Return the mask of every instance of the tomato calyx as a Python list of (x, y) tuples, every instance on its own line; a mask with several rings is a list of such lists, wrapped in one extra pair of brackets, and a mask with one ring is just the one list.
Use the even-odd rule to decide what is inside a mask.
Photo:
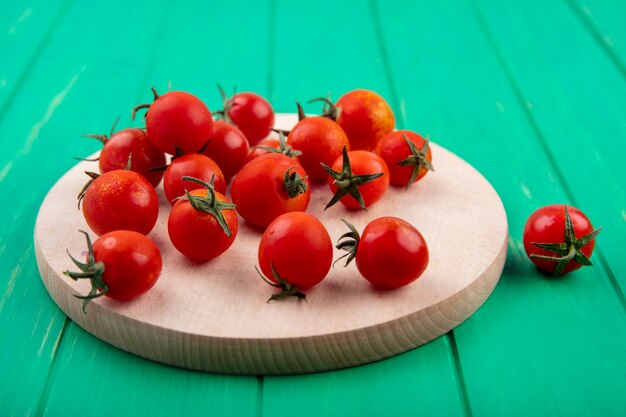
[(557, 265), (553, 273), (555, 277), (561, 274), (561, 273), (568, 263), (573, 260), (578, 263), (584, 266), (591, 266), (592, 264), (588, 257), (580, 250), (595, 239), (603, 227), (596, 229), (580, 238), (576, 238), (571, 218), (566, 205), (564, 206), (565, 216), (565, 224), (564, 243), (549, 243), (531, 242), (531, 244), (539, 248), (557, 254), (553, 256), (530, 254), (531, 258), (555, 261)]
[(408, 138), (406, 134), (403, 134), (403, 137), (410, 149), (411, 154), (405, 159), (397, 162), (398, 165), (405, 166), (414, 166), (409, 180), (405, 188), (406, 189), (414, 182), (422, 169), (424, 169), (435, 172), (434, 168), (430, 161), (427, 160), (427, 156), (429, 149), (429, 143), (428, 139), (424, 139), (424, 144), (421, 150)]
[(332, 199), (328, 203), (325, 207), (325, 210), (334, 205), (346, 195), (352, 196), (359, 204), (362, 209), (367, 211), (363, 198), (358, 187), (370, 182), (382, 176), (383, 172), (369, 174), (357, 175), (353, 174), (346, 146), (343, 146), (343, 163), (341, 172), (334, 170), (323, 163), (321, 163), (322, 168), (329, 174), (334, 181), (333, 182), (338, 188)]
[(295, 297), (299, 300), (303, 300), (306, 301), (306, 296), (303, 292), (299, 291), (297, 286), (291, 284), (286, 280), (281, 277), (276, 271), (272, 263), (270, 261), (270, 266), (274, 279), (278, 282), (273, 282), (265, 278), (255, 265), (255, 269), (262, 279), (269, 285), (273, 287), (281, 289), (281, 291), (277, 293), (271, 295), (267, 302), (267, 303), (278, 300), (284, 299), (290, 297)]
[(305, 118), (306, 120), (306, 115), (300, 103), (296, 102), (297, 109), (298, 119), (299, 122), (304, 120)]
[(302, 177), (295, 171), (290, 173), (291, 170), (298, 166), (295, 165), (288, 168), (285, 172), (283, 181), (285, 189), (290, 198), (294, 198), (301, 194), (305, 193), (308, 189), (308, 184), (307, 186), (306, 180), (309, 176)]
[(279, 134), (279, 148), (275, 148), (266, 146), (257, 146), (258, 148), (266, 151), (272, 153), (276, 153), (285, 155), (291, 158), (295, 158), (303, 154), (301, 151), (294, 149), (289, 145), (286, 142), (285, 132), (286, 134), (290, 133), (285, 131), (281, 130), (271, 129)]
[(89, 235), (84, 231), (78, 230), (85, 235), (88, 249), (88, 254), (87, 263), (82, 263), (77, 260), (66, 250), (68, 255), (72, 261), (80, 270), (80, 272), (74, 272), (67, 270), (62, 273), (75, 281), (82, 279), (89, 279), (91, 284), (91, 291), (86, 295), (74, 295), (75, 297), (83, 300), (83, 312), (86, 313), (86, 306), (94, 299), (100, 297), (106, 294), (108, 290), (108, 287), (104, 281), (103, 276), (105, 269), (104, 263), (100, 261), (96, 263), (93, 248)]
[(231, 97), (229, 99), (226, 95), (226, 92), (220, 84), (216, 84), (222, 99), (222, 104), (223, 108), (219, 110), (212, 112), (212, 115), (217, 117), (219, 120), (223, 120), (228, 123), (235, 125), (235, 124), (229, 115), (229, 112), (232, 107), (234, 103), (234, 98), (236, 94), (236, 89), (235, 87)]
[(200, 179), (188, 176), (183, 176), (181, 180), (186, 181), (194, 182), (203, 186), (208, 190), (206, 197), (193, 195), (188, 191), (186, 191), (186, 196), (178, 198), (188, 201), (195, 210), (205, 212), (211, 214), (222, 228), (227, 237), (231, 237), (232, 233), (223, 215), (222, 211), (227, 210), (233, 210), (237, 207), (235, 204), (218, 200), (214, 186), (215, 175), (214, 173), (209, 184)]
[[(134, 107), (131, 112), (131, 120), (135, 120), (137, 112), (142, 109), (148, 109), (150, 108), (152, 104), (150, 103), (144, 103), (146, 104), (141, 104)], [(152, 85), (151, 90), (153, 94), (153, 102), (157, 100), (160, 97), (154, 86), (153, 87)], [(147, 113), (143, 115), (145, 119)]]
[(340, 250), (347, 252), (341, 256), (337, 259), (333, 265), (343, 259), (347, 257), (344, 267), (347, 267), (351, 261), (355, 259), (357, 253), (358, 247), (360, 240), (360, 235), (352, 223), (344, 219), (340, 219), (350, 230), (341, 236), (340, 236), (335, 247)]
[[(166, 171), (169, 166), (174, 161), (182, 156), (186, 155), (182, 149), (176, 145), (174, 145), (175, 153), (170, 159), (170, 163), (162, 166), (155, 167), (147, 169), (145, 172), (149, 172)], [(196, 152), (191, 152), (193, 153), (202, 154), (211, 141), (210, 139)]]
[(308, 103), (321, 102), (323, 103), (322, 112), (320, 116), (336, 121), (339, 117), (341, 113), (341, 108), (336, 106), (330, 99), (330, 97), (320, 97), (309, 100)]

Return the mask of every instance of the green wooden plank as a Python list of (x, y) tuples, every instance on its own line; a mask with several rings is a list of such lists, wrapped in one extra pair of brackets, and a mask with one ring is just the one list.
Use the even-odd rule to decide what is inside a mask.
[[(462, 393), (459, 389), (453, 358), (447, 338), (443, 337), (427, 345), (388, 360), (351, 369), (305, 376), (286, 377), (266, 377), (264, 381), (263, 414), (272, 416), (291, 415), (340, 415), (344, 416), (393, 415), (464, 415)], [(331, 92), (335, 99), (345, 92), (357, 88), (368, 88), (377, 91), (389, 100), (391, 105), (396, 107), (384, 58), (385, 51), (381, 50), (371, 8), (365, 3), (356, 1), (344, 2), (324, 2), (308, 5), (304, 14), (294, 2), (278, 1), (276, 13), (276, 45), (272, 101), (279, 111), (293, 112), (295, 100), (304, 101)], [(309, 112), (319, 111), (316, 106), (307, 106)], [(401, 122), (402, 111), (395, 110)]]
[[(150, 363), (145, 366), (152, 382), (185, 381), (187, 385), (174, 390), (151, 392), (146, 389), (147, 380), (139, 375), (120, 381), (119, 374), (129, 366), (142, 366), (146, 362), (94, 339), (73, 325), (64, 326), (65, 317), (53, 304), (42, 285), (33, 259), (32, 230), (37, 209), (47, 190), (58, 177), (74, 163), (69, 157), (76, 155), (86, 155), (97, 149), (97, 144), (78, 137), (81, 132), (106, 131), (117, 114), (125, 115), (120, 125), (129, 124), (128, 111), (149, 88), (147, 69), (159, 61), (157, 37), (165, 7), (148, 2), (136, 4), (131, 8), (121, 2), (98, 5), (83, 3), (72, 9), (40, 58), (27, 81), (19, 91), (0, 126), (0, 136), (12, 139), (2, 141), (0, 192), (4, 195), (25, 194), (13, 206), (2, 206), (0, 252), (2, 257), (0, 339), (12, 341), (0, 348), (3, 377), (0, 390), (0, 407), (6, 415), (25, 415), (44, 411), (49, 415), (69, 415), (64, 411), (69, 407), (73, 410), (89, 408), (91, 395), (106, 396), (111, 386), (145, 400), (134, 404), (125, 411), (129, 414), (141, 414), (148, 402), (157, 403), (165, 414), (176, 415), (184, 401), (202, 413), (204, 401), (214, 407), (245, 413), (256, 408), (259, 384), (256, 378), (233, 378), (231, 383), (211, 374), (187, 374), (174, 368)], [(115, 21), (120, 29), (114, 32), (91, 29), (94, 21)], [(85, 395), (78, 396), (66, 387), (67, 381), (94, 381), (82, 386)], [(105, 366), (119, 372), (101, 374), (100, 358), (108, 356), (111, 362)], [(178, 56), (191, 55), (188, 49), (167, 49), (165, 54)], [(94, 350), (98, 352), (89, 363), (71, 360), (71, 355), (89, 357)], [(171, 15), (184, 20), (185, 14), (181, 6)], [(62, 343), (64, 327), (68, 329), (70, 343)], [(196, 13), (195, 27), (207, 13)], [(227, 403), (231, 398), (247, 398), (245, 402)], [(24, 178), (29, 179), (28, 192), (24, 193)], [(177, 75), (182, 79), (185, 74), (179, 65)], [(225, 385), (228, 389), (211, 389), (216, 385)], [(48, 374), (53, 360), (55, 372)], [(142, 22), (140, 32), (136, 22)], [(177, 27), (170, 23), (171, 31)]]
[[(79, 414), (81, 410), (89, 410), (89, 415), (136, 415), (148, 412), (154, 415), (205, 415), (211, 413), (218, 415), (248, 415), (258, 413), (260, 405), (260, 379), (253, 377), (224, 376), (184, 371), (146, 361), (131, 355), (123, 353), (87, 335), (81, 331), (76, 331), (79, 349), (73, 347), (70, 339), (61, 345), (55, 370), (45, 402), (44, 415)], [(204, 99), (218, 96), (212, 81), (222, 77), (225, 84), (239, 82), (265, 94), (268, 76), (261, 68), (254, 72), (248, 71), (247, 60), (262, 60), (270, 42), (256, 34), (266, 32), (269, 18), (262, 18), (266, 12), (264, 5), (251, 6), (244, 14), (234, 5), (218, 4), (208, 5), (203, 1), (190, 3), (174, 3), (167, 10), (162, 30), (151, 38), (147, 35), (145, 43), (152, 52), (137, 59), (137, 65), (143, 73), (139, 76), (124, 80), (123, 85), (138, 97), (134, 98), (150, 99), (149, 87), (154, 84), (161, 92), (166, 90), (168, 81), (172, 82), (172, 88), (189, 90)], [(120, 389), (127, 393), (127, 399), (112, 411), (93, 407), (92, 391), (103, 399)], [(237, 53), (231, 52), (231, 42), (220, 47), (207, 40), (218, 38), (232, 29), (231, 22), (237, 19), (243, 26), (228, 36), (237, 48)], [(135, 15), (132, 20), (143, 21), (160, 20), (157, 11), (140, 6), (131, 9)], [(91, 382), (71, 393), (67, 393), (66, 381), (88, 378)], [(123, 49), (125, 53), (136, 54), (135, 48), (124, 47), (123, 38), (133, 36), (127, 33), (118, 41), (113, 43), (112, 48)], [(128, 378), (119, 381), (119, 374), (128, 368), (137, 368), (137, 373), (127, 373)], [(78, 361), (82, 366), (68, 366), (75, 362), (76, 350), (87, 359)], [(260, 45), (247, 42), (254, 35)], [(110, 357), (111, 366), (101, 367), (103, 360), (108, 362)], [(102, 83), (111, 82), (104, 76)], [(89, 353), (96, 348), (97, 354)], [(129, 118), (127, 113), (122, 120)]]
[[(547, 7), (541, 2), (530, 2), (524, 5), (493, 5), (480, 2), (480, 16), (484, 16), (491, 42), (502, 57), (503, 64), (518, 89), (519, 98), (526, 103), (526, 111), (532, 123), (536, 124), (541, 133), (542, 145), (559, 168), (557, 174), (565, 183), (565, 189), (568, 199), (587, 213), (594, 224), (605, 226), (598, 244), (601, 252), (595, 261), (606, 267), (626, 308), (626, 262), (619, 244), (626, 233), (626, 172), (623, 168), (623, 156), (626, 152), (626, 141), (622, 140), (626, 134), (626, 78), (610, 58), (601, 50), (585, 28), (566, 5), (558, 2)], [(530, 37), (522, 34), (531, 19), (543, 29), (533, 31)], [(528, 51), (524, 56), (512, 52), (522, 47)]]
[(60, 24), (71, 4), (70, 0), (62, 1), (33, 0), (28, 3), (22, 2), (5, 2), (0, 13), (0, 57), (3, 63), (0, 67), (0, 120), (2, 119), (4, 111), (30, 72), (53, 33), (56, 26)]
[[(405, 3), (397, 2), (379, 3), (384, 36), (400, 96), (406, 107), (407, 127), (418, 130), (462, 156), (483, 173), (499, 192), (508, 214), (510, 233), (509, 255), (501, 281), (492, 295), (478, 312), (454, 331), (460, 366), (471, 412), (475, 415), (573, 415), (616, 414), (626, 406), (623, 398), (625, 366), (623, 352), (626, 321), (619, 297), (602, 265), (583, 270), (559, 280), (551, 280), (537, 273), (525, 256), (521, 240), (522, 229), (527, 216), (539, 205), (569, 200), (552, 159), (544, 151), (541, 133), (530, 121), (527, 113), (485, 38), (469, 6), (452, 1), (439, 2), (437, 9), (428, 4), (413, 4), (411, 8), (405, 7), (402, 14), (393, 12)], [(523, 41), (530, 31), (519, 29), (520, 43), (508, 48), (514, 56), (528, 61), (521, 71), (530, 66), (528, 45)], [(545, 90), (553, 89), (551, 68), (540, 67), (548, 83), (542, 85)], [(539, 31), (537, 22), (526, 21), (524, 27)], [(504, 28), (512, 23), (494, 11)], [(570, 28), (559, 27), (560, 33), (570, 33)], [(498, 38), (513, 36), (503, 32)], [(561, 124), (560, 113), (554, 123)]]
[(405, 416), (418, 415), (455, 416), (464, 415), (462, 402), (457, 393), (458, 388), (454, 379), (449, 375), (454, 367), (452, 356), (445, 353), (451, 348), (445, 336), (412, 351), (379, 362), (338, 371), (301, 376), (277, 377), (266, 377), (264, 382), (263, 415), (274, 416), (353, 416), (357, 417), (370, 416)]
[(601, 0), (566, 0), (574, 12), (581, 20), (601, 47), (603, 48), (610, 58), (620, 70), (625, 77), (626, 75), (626, 28), (624, 24), (626, 20), (626, 3), (621, 1)]
[(106, 345), (96, 338), (86, 334), (76, 326), (71, 326), (63, 339), (58, 358), (54, 365), (51, 384), (39, 410), (43, 416), (135, 416), (139, 415), (160, 416), (220, 416), (224, 415), (243, 416), (256, 414), (259, 407), (258, 383), (256, 378), (206, 374), (162, 365), (124, 352)]

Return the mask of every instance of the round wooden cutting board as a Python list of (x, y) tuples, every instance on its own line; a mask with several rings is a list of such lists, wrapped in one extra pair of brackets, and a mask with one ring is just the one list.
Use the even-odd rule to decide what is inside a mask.
[[(307, 292), (307, 303), (295, 299), (266, 303), (274, 289), (261, 280), (254, 268), (261, 232), (246, 225), (241, 218), (239, 234), (233, 246), (222, 256), (203, 264), (190, 262), (171, 245), (167, 233), (167, 220), (170, 207), (159, 188), (161, 206), (157, 224), (150, 235), (163, 253), (163, 270), (159, 281), (148, 293), (131, 302), (121, 302), (102, 297), (92, 302), (84, 314), (81, 301), (73, 296), (89, 292), (89, 282), (73, 282), (61, 272), (74, 267), (65, 250), (79, 258), (86, 253), (85, 238), (78, 230), (89, 230), (76, 204), (76, 195), (87, 179), (84, 170), (97, 171), (97, 163), (81, 162), (64, 175), (52, 188), (40, 208), (35, 230), (36, 257), (43, 282), (58, 306), (77, 324), (97, 337), (122, 349), (153, 360), (190, 369), (237, 374), (283, 374), (304, 373), (348, 367), (389, 357), (425, 343), (449, 331), (469, 317), (490, 295), (502, 272), (507, 250), (507, 219), (501, 200), (489, 183), (466, 162), (436, 144), (432, 144), (433, 164), (436, 170), (408, 189), (391, 187), (383, 199), (367, 211), (351, 212), (339, 204), (323, 211), (332, 194), (326, 184), (313, 185), (309, 211), (323, 222), (335, 242), (347, 229), (340, 219), (349, 219), (360, 232), (369, 221), (382, 216), (397, 216), (410, 222), (420, 230), (429, 245), (430, 263), (422, 277), (406, 287), (391, 291), (376, 290), (358, 274), (354, 263), (345, 268), (341, 262), (334, 267), (324, 281)], [(296, 115), (277, 115), (277, 128), (290, 129), (297, 120)]]

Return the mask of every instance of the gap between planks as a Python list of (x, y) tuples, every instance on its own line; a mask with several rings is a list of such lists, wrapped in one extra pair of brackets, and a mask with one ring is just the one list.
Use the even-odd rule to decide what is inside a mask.
[[(542, 132), (529, 107), (526, 99), (512, 72), (506, 59), (489, 26), (487, 21), (475, 0), (468, 0), (469, 6), (476, 21), (487, 42), (513, 91), (520, 107), (529, 122), (531, 128), (538, 139), (542, 150), (547, 157), (553, 171), (556, 175), (559, 183), (562, 187), (565, 195), (574, 206), (578, 205), (575, 196), (557, 162), (552, 151), (550, 150), (545, 137)], [(613, 271), (602, 250), (602, 243), (596, 244), (595, 253), (603, 271), (607, 276), (610, 286), (613, 290), (624, 312), (626, 312), (626, 296), (622, 290)], [(621, 72), (622, 68), (618, 66)]]

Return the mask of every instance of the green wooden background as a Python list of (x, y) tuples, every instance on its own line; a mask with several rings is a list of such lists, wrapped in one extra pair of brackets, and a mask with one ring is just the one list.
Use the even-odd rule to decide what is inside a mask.
[[(112, 415), (193, 416), (312, 416), (427, 415), (431, 416), (626, 415), (626, 195), (626, 2), (602, 0), (450, 1), (316, 1), (305, 5), (289, 0), (235, 1), (146, 1), (15, 0), (0, 3), (0, 389), (0, 416), (108, 416)], [(294, 112), (294, 103), (331, 92), (334, 97), (358, 87), (376, 90), (388, 99), (397, 116), (398, 127), (415, 129), (469, 161), (491, 181), (505, 203), (510, 225), (509, 255), (501, 281), (485, 305), (459, 328), (416, 350), (373, 364), (334, 372), (288, 377), (241, 377), (191, 372), (150, 362), (107, 345), (78, 328), (52, 302), (41, 282), (34, 258), (32, 233), (39, 204), (52, 184), (75, 163), (70, 157), (95, 152), (98, 143), (78, 137), (84, 132), (106, 132), (117, 115), (122, 114), (121, 126), (130, 126), (129, 108), (150, 99), (149, 86), (165, 91), (169, 80), (174, 88), (195, 92), (214, 109), (220, 105), (215, 83), (265, 94), (279, 112)], [(568, 203), (583, 209), (596, 225), (604, 226), (593, 259), (595, 266), (556, 280), (538, 274), (525, 257), (521, 240), (522, 225), (534, 208), (551, 203)]]

